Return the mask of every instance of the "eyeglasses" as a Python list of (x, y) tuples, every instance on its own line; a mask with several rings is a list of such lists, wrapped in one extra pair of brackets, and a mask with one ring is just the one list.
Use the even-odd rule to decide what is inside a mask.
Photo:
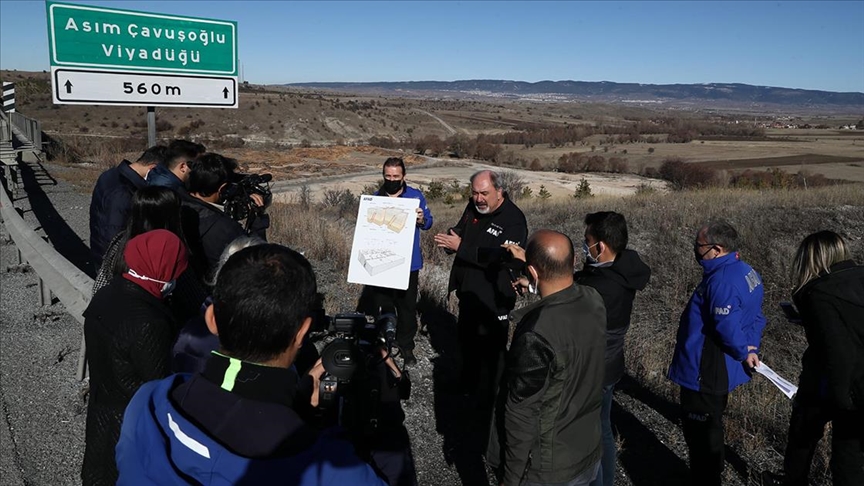
[(698, 241), (693, 243), (694, 248), (699, 248), (708, 246), (710, 247), (717, 246), (717, 244), (715, 243), (710, 243), (700, 244)]

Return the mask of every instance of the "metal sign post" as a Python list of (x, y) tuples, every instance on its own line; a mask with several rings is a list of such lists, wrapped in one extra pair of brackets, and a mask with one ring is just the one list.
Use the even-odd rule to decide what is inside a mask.
[(156, 145), (156, 128), (155, 107), (151, 106), (147, 106), (147, 115), (148, 137), (148, 147), (152, 147)]

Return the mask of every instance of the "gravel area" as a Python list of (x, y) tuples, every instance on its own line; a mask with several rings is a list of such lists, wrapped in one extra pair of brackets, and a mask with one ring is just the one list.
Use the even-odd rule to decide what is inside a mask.
[[(39, 306), (39, 278), (28, 265), (18, 265), (16, 249), (3, 225), (0, 246), (0, 381), (0, 398), (4, 420), (0, 437), (0, 482), (5, 485), (80, 484), (79, 472), (84, 446), (85, 407), (82, 398), (82, 385), (75, 380), (76, 369), (82, 326), (64, 311), (62, 304), (57, 303), (44, 307)], [(15, 201), (16, 207), (24, 209), (23, 218), (34, 228), (42, 228), (42, 233), (65, 239), (61, 244), (68, 249), (83, 244), (81, 237), (69, 236), (69, 231), (86, 235), (88, 196), (62, 183), (55, 185), (48, 175), (36, 169), (21, 168), (23, 185), (33, 197), (33, 207), (23, 197), (23, 187)], [(49, 193), (56, 212), (44, 212)], [(65, 219), (75, 230), (58, 228)]]

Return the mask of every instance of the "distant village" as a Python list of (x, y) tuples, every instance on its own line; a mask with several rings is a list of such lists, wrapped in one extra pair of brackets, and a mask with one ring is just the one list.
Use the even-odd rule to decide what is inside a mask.
[[(813, 125), (807, 123), (799, 124), (794, 122), (795, 118), (791, 117), (779, 117), (770, 122), (761, 122), (757, 123), (757, 126), (762, 128), (783, 129), (830, 129), (835, 127), (823, 124)], [(852, 124), (842, 125), (836, 128), (843, 130), (864, 130), (864, 117), (856, 124)]]

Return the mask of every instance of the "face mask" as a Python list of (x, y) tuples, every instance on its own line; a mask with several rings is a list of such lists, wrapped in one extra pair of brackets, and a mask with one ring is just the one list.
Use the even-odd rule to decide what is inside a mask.
[(155, 279), (139, 274), (132, 269), (129, 269), (128, 273), (131, 277), (145, 281), (151, 281), (164, 284), (161, 290), (161, 294), (163, 298), (169, 296), (173, 291), (176, 285), (176, 280), (166, 281), (168, 282)]
[(386, 193), (390, 195), (396, 194), (402, 189), (403, 181), (399, 180), (385, 180), (382, 186), (382, 190)]
[[(694, 256), (697, 262), (702, 262), (705, 256), (714, 249), (714, 245), (702, 245), (694, 244)], [(702, 247), (708, 247), (708, 250), (702, 251)]]
[(598, 263), (597, 258), (593, 257), (590, 252), (590, 248), (591, 248), (600, 244), (599, 242), (594, 244), (590, 246), (585, 242), (583, 241), (582, 249), (585, 260), (588, 264)]

